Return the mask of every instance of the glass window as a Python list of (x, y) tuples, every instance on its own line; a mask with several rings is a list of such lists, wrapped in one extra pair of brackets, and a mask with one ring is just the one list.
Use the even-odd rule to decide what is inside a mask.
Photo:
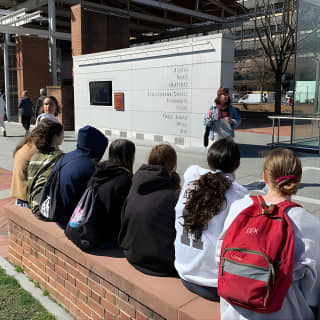
[[(299, 0), (298, 20), (297, 31), (296, 60), (295, 89), (294, 98), (295, 102), (293, 111), (296, 116), (301, 116), (308, 115), (317, 118), (320, 114), (320, 27), (320, 0)], [(319, 146), (320, 140), (320, 134), (319, 122), (314, 120), (296, 120), (293, 125), (293, 131), (292, 141), (297, 144), (302, 144), (309, 147)]]
[(89, 83), (90, 97), (90, 105), (108, 106), (112, 106), (112, 81), (97, 81)]

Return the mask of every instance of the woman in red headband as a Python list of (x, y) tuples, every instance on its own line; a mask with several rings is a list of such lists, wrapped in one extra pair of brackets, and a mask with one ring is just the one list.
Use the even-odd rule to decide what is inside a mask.
[[(280, 319), (313, 320), (317, 311), (317, 307), (319, 303), (320, 291), (320, 248), (319, 244), (320, 220), (300, 206), (294, 206), (286, 209), (286, 213), (293, 225), (294, 237), (294, 262), (292, 276), (292, 281), (284, 299), (280, 310), (268, 314), (260, 313), (245, 309), (231, 304), (222, 298), (220, 299), (221, 319), (244, 320), (244, 319), (257, 320), (276, 320)], [(300, 160), (293, 151), (285, 148), (278, 148), (272, 150), (265, 159), (264, 166), (264, 178), (267, 188), (267, 192), (263, 197), (265, 203), (271, 209), (272, 205), (276, 205), (286, 200), (290, 201), (292, 196), (296, 194), (302, 177), (302, 168)], [(251, 197), (247, 196), (233, 204), (224, 226), (224, 231), (228, 229), (232, 223), (239, 214), (253, 203)], [(225, 232), (220, 235), (220, 242), (224, 239)], [(218, 254), (217, 259), (221, 259)], [(291, 273), (286, 276), (290, 277)]]

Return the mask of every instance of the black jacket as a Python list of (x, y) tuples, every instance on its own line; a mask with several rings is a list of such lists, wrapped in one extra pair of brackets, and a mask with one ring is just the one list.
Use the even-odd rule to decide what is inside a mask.
[(114, 163), (107, 161), (97, 164), (97, 168), (89, 183), (91, 185), (95, 186), (97, 191), (97, 197), (95, 205), (95, 209), (97, 213), (98, 222), (97, 231), (100, 236), (99, 241), (117, 243), (121, 224), (121, 211), (125, 200), (129, 192), (132, 181), (132, 176), (127, 170)]
[(22, 97), (19, 103), (18, 109), (19, 107), (20, 116), (24, 116), (28, 117), (29, 116), (31, 117), (33, 114), (33, 105), (29, 97)]
[(133, 178), (130, 192), (123, 208), (122, 215), (121, 229), (119, 235), (119, 244), (124, 249), (124, 253), (129, 262), (139, 270), (145, 273), (158, 276), (176, 276), (176, 272), (174, 266), (175, 253), (174, 248), (174, 242), (176, 234), (175, 227), (175, 206), (178, 198), (178, 194), (166, 168), (156, 165), (142, 165)]

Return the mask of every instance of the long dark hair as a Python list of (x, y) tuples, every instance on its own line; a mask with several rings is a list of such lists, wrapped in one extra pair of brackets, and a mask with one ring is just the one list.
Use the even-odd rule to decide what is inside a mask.
[(60, 112), (61, 114), (61, 109), (59, 104), (58, 101), (55, 96), (49, 96), (49, 97), (56, 105), (56, 110), (54, 116), (57, 116)]
[(13, 157), (15, 156), (16, 152), (20, 149), (26, 144), (30, 144), (34, 143), (35, 139), (37, 138), (36, 133), (32, 132), (35, 130), (33, 130), (21, 140), (15, 148), (13, 152)]
[(52, 147), (51, 147), (54, 136), (59, 135), (61, 134), (63, 130), (63, 126), (59, 123), (48, 119), (43, 119), (32, 131), (32, 132), (36, 137), (35, 141), (34, 142), (37, 148), (40, 152), (45, 152), (51, 150)]
[(133, 171), (133, 167), (135, 155), (135, 144), (129, 140), (125, 139), (115, 139), (111, 144), (109, 148), (109, 161), (115, 163), (116, 163), (125, 168), (130, 172), (132, 173)]
[(28, 135), (24, 137), (24, 138), (16, 147), (12, 155), (15, 156), (16, 152), (20, 149), (26, 144), (33, 143), (37, 148), (41, 152), (50, 150), (51, 148), (52, 141), (55, 135), (60, 135), (63, 130), (63, 126), (59, 123), (47, 119), (43, 119)]
[(229, 138), (224, 138), (212, 144), (208, 151), (207, 159), (210, 169), (215, 171), (219, 170), (223, 172), (214, 173), (210, 172), (201, 176), (198, 180), (192, 182), (189, 189), (187, 189), (185, 196), (187, 200), (185, 206), (182, 216), (184, 220), (183, 226), (188, 233), (194, 234), (196, 238), (200, 237), (203, 230), (207, 229), (209, 221), (221, 211), (226, 204), (226, 197), (225, 195), (232, 183), (230, 179), (224, 176), (223, 173), (232, 173), (239, 167), (240, 161), (240, 153), (236, 144)]

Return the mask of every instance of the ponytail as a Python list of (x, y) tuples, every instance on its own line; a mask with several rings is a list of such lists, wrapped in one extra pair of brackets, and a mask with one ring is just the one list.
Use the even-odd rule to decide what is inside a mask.
[(185, 208), (182, 214), (184, 221), (183, 228), (189, 233), (194, 235), (199, 238), (203, 230), (207, 229), (209, 221), (221, 211), (226, 204), (226, 198), (225, 194), (233, 182), (227, 178), (221, 173), (210, 173), (203, 175), (197, 180), (193, 182), (191, 186), (186, 192), (185, 196), (187, 200), (186, 201)]

